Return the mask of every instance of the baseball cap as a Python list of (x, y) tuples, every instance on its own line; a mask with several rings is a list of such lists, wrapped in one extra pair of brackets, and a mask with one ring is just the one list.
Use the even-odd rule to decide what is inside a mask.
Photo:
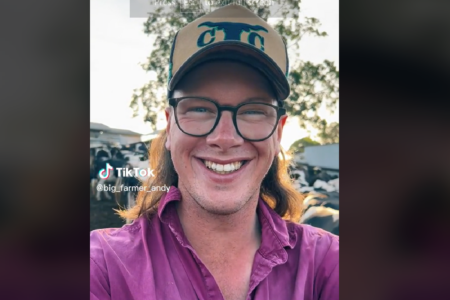
[(194, 67), (202, 63), (213, 60), (223, 59), (239, 61), (257, 69), (267, 77), (272, 84), (278, 100), (281, 101), (289, 97), (290, 89), (287, 79), (289, 63), (286, 46), (280, 34), (275, 31), (268, 23), (245, 7), (235, 4), (231, 4), (215, 10), (193, 21), (178, 31), (173, 42), (169, 64), (168, 92), (169, 96), (181, 78)]

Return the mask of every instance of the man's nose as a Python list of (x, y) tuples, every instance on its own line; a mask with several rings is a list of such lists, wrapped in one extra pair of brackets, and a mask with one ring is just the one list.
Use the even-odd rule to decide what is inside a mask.
[(209, 134), (206, 138), (207, 143), (211, 146), (221, 148), (222, 150), (226, 150), (233, 147), (241, 145), (244, 143), (244, 139), (238, 134), (236, 129), (233, 123), (232, 113), (228, 111), (223, 111), (219, 122), (212, 133)]

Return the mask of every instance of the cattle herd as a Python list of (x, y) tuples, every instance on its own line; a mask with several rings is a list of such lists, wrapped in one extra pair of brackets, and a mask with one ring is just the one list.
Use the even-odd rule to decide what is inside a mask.
[(304, 194), (305, 198), (303, 202), (303, 213), (299, 223), (302, 223), (321, 228), (334, 234), (339, 235), (339, 177), (337, 172), (329, 172), (317, 167), (313, 167), (302, 165), (290, 166), (290, 174), (294, 184), (295, 188)]
[[(117, 168), (125, 168), (127, 169), (140, 168), (144, 169), (149, 167), (148, 152), (148, 145), (142, 142), (125, 146), (113, 146), (109, 144), (105, 144), (99, 147), (90, 149), (90, 175), (91, 197), (98, 201), (105, 200), (113, 200), (112, 193), (117, 203), (128, 207), (133, 206), (137, 190), (132, 188), (140, 185), (140, 178), (138, 174), (136, 177), (128, 177), (118, 176)], [(100, 170), (107, 168), (108, 163), (113, 169), (108, 178), (104, 179), (99, 176)], [(98, 186), (103, 187), (98, 190)], [(109, 189), (104, 188), (105, 186)]]
[[(129, 207), (134, 205), (137, 192), (137, 188), (131, 188), (139, 186), (143, 178), (138, 176), (134, 177), (120, 177), (117, 173), (117, 168), (149, 168), (148, 151), (148, 145), (143, 142), (125, 146), (114, 146), (106, 144), (99, 147), (90, 149), (90, 175), (91, 197), (94, 201), (109, 200), (114, 200), (120, 205)], [(298, 191), (302, 192), (305, 196), (303, 203), (303, 212), (300, 223), (311, 225), (339, 235), (339, 178), (337, 172), (329, 172), (316, 167), (312, 167), (304, 165), (291, 165), (289, 171), (295, 187)], [(103, 179), (99, 175), (100, 170), (105, 169), (108, 164), (113, 167), (113, 171), (107, 179)], [(108, 186), (109, 190), (103, 189), (98, 189), (97, 186)]]

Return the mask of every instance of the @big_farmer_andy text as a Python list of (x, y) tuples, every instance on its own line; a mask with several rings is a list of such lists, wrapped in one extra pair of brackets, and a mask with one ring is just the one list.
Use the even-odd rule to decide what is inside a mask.
[(169, 192), (170, 189), (171, 188), (165, 185), (163, 186), (128, 186), (121, 184), (123, 185), (118, 186), (112, 185), (98, 184), (97, 187), (97, 191), (103, 191), (115, 193), (131, 191), (129, 192), (139, 192), (144, 191), (149, 192), (162, 191)]

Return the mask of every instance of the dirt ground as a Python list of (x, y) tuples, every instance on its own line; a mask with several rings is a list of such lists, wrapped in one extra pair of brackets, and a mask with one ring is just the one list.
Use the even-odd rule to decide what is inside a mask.
[(110, 201), (104, 198), (100, 201), (96, 201), (95, 197), (91, 196), (90, 203), (90, 231), (97, 229), (104, 228), (120, 227), (124, 225), (125, 221), (120, 218), (113, 209), (118, 209), (119, 206), (113, 196)]

